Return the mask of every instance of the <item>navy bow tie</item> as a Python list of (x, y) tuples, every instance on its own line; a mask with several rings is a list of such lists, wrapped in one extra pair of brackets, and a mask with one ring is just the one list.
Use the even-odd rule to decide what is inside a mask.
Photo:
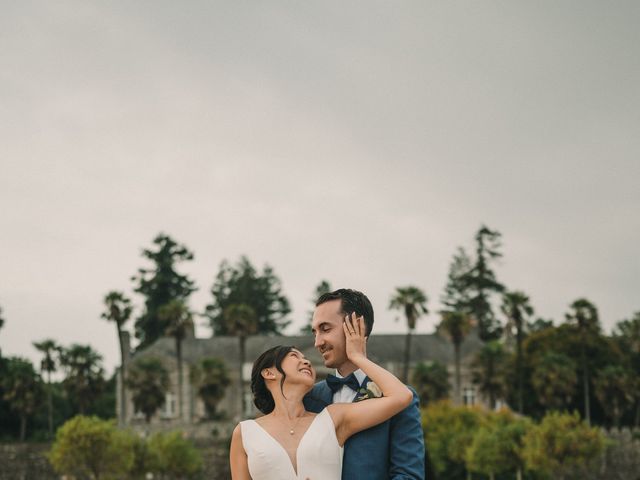
[(327, 384), (331, 391), (335, 394), (339, 390), (345, 385), (357, 392), (360, 387), (359, 382), (354, 373), (352, 373), (346, 377), (340, 378), (334, 375), (330, 374), (328, 375), (326, 380)]

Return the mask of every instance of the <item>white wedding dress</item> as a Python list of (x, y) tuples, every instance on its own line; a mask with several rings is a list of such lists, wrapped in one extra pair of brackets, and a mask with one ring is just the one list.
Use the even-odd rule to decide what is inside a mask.
[(248, 458), (248, 467), (252, 480), (341, 480), (343, 449), (339, 444), (336, 436), (334, 423), (326, 407), (315, 417), (301, 439), (296, 453), (297, 465), (297, 472), (295, 471), (289, 456), (284, 448), (254, 420), (240, 421), (243, 445)]

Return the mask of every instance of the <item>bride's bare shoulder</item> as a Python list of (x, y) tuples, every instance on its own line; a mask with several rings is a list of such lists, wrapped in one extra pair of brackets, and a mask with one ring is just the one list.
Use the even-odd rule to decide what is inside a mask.
[(232, 442), (236, 441), (240, 441), (241, 443), (242, 437), (242, 429), (240, 423), (238, 423), (234, 428), (231, 438)]
[(241, 424), (237, 424), (233, 431), (230, 448), (230, 460), (231, 476), (232, 480), (252, 480), (248, 469), (247, 456), (242, 440)]

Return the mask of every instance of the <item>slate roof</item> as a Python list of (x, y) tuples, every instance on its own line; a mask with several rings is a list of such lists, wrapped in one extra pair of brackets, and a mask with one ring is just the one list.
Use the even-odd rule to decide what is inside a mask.
[[(230, 365), (237, 365), (239, 347), (237, 338), (228, 336), (216, 336), (209, 338), (189, 338), (182, 341), (183, 360), (188, 363), (195, 363), (201, 358), (214, 356), (222, 358)], [(270, 336), (259, 335), (248, 337), (246, 343), (246, 361), (251, 362), (267, 349), (277, 345), (296, 345), (315, 366), (322, 365), (322, 359), (313, 345), (314, 341), (312, 335), (292, 336)], [(445, 365), (452, 365), (454, 361), (453, 345), (446, 339), (436, 334), (415, 334), (412, 336), (411, 355), (412, 363), (423, 361), (437, 361)], [(402, 363), (406, 334), (384, 334), (373, 334), (367, 343), (367, 354), (372, 360), (384, 366), (387, 362)], [(132, 360), (146, 356), (175, 357), (175, 342), (173, 338), (166, 337), (159, 340), (144, 350), (133, 355)], [(482, 343), (476, 335), (469, 335), (462, 344), (461, 353), (463, 360), (481, 348)]]

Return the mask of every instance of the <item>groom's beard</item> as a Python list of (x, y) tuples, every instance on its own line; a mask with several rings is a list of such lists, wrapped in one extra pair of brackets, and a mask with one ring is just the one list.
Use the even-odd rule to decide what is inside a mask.
[(346, 358), (346, 353), (342, 351), (342, 354), (337, 350), (332, 347), (329, 347), (324, 349), (320, 352), (322, 356), (325, 367), (330, 368), (337, 368), (345, 362)]

